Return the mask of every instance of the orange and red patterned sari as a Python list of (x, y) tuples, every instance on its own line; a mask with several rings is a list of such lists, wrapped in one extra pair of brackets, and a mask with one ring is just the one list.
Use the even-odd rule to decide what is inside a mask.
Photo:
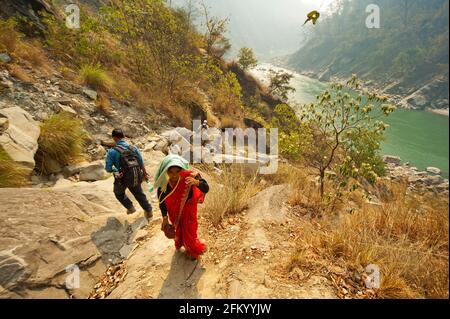
[[(197, 214), (197, 207), (198, 203), (203, 203), (204, 199), (204, 194), (195, 186), (189, 187), (185, 182), (187, 177), (191, 176), (192, 172), (187, 170), (180, 171), (180, 178), (177, 184), (169, 195), (164, 199), (167, 209), (170, 222), (174, 225), (180, 210), (182, 203), (185, 202), (178, 225), (176, 228), (175, 245), (176, 249), (180, 249), (184, 245), (187, 254), (196, 259), (198, 259), (200, 255), (204, 253), (206, 249), (206, 245), (199, 240), (197, 234), (198, 225)], [(192, 197), (186, 201), (187, 197), (191, 188), (192, 188)]]

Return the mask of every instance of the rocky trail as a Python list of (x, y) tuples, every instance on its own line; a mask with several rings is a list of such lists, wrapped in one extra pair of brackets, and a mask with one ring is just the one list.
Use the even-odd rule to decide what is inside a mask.
[[(117, 286), (110, 293), (108, 298), (335, 298), (333, 290), (325, 278), (313, 276), (301, 286), (290, 278), (285, 278), (283, 269), (288, 263), (290, 254), (295, 248), (295, 223), (279, 196), (285, 185), (268, 187), (252, 199), (248, 210), (237, 216), (230, 218), (223, 229), (212, 229), (204, 218), (200, 217), (199, 235), (208, 244), (208, 250), (199, 262), (188, 259), (182, 250), (177, 252), (171, 240), (166, 239), (160, 228), (160, 218), (156, 218), (153, 222), (138, 232), (135, 238), (135, 248), (122, 265)], [(92, 296), (99, 299), (109, 293), (111, 280), (103, 280), (97, 287)]]

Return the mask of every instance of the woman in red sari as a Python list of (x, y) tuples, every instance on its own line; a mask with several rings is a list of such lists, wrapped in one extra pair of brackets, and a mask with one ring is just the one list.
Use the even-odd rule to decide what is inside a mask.
[[(197, 216), (197, 207), (198, 203), (203, 203), (205, 194), (209, 191), (209, 187), (206, 181), (199, 174), (195, 174), (191, 171), (180, 166), (174, 165), (167, 168), (167, 182), (166, 187), (158, 187), (158, 194), (159, 204), (163, 217), (162, 230), (170, 220), (171, 225), (176, 225), (175, 246), (177, 250), (184, 246), (187, 255), (193, 259), (197, 259), (206, 251), (206, 245), (199, 240), (197, 234), (198, 225)], [(180, 208), (184, 204), (178, 224), (176, 222)]]

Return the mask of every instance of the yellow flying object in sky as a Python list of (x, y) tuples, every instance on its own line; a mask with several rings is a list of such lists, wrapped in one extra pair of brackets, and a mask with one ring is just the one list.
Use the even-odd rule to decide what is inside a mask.
[(307, 14), (307, 19), (304, 24), (304, 26), (307, 22), (312, 21), (313, 25), (315, 25), (320, 16), (320, 13), (318, 11), (314, 10)]

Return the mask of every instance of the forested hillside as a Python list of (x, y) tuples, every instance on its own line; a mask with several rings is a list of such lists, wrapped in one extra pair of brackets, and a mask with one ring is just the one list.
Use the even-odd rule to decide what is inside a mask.
[[(331, 76), (346, 77), (354, 73), (378, 88), (383, 88), (388, 94), (398, 94), (405, 97), (404, 106), (419, 108), (448, 108), (448, 80), (449, 2), (445, 0), (423, 0), (409, 1), (387, 0), (361, 0), (355, 1), (345, 0), (340, 2), (338, 10), (330, 17), (320, 20), (316, 26), (310, 26), (309, 38), (298, 52), (288, 58), (289, 66), (304, 72), (311, 71), (322, 80), (329, 80)], [(381, 27), (370, 29), (365, 26), (368, 15), (365, 8), (371, 3), (379, 5), (380, 11)]]

